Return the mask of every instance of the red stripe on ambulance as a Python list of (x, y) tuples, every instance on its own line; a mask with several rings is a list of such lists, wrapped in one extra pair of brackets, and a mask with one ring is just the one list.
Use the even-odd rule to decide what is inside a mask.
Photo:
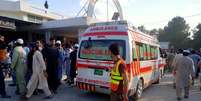
[(111, 35), (122, 35), (127, 36), (129, 34), (126, 32), (95, 32), (91, 33), (87, 33), (82, 35), (83, 36), (101, 36), (108, 35), (106, 36)]

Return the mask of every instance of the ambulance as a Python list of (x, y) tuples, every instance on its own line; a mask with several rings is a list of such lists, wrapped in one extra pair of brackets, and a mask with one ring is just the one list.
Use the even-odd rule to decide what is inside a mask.
[(141, 32), (126, 22), (128, 21), (114, 21), (112, 22), (107, 22), (95, 23), (90, 26), (85, 32), (80, 35), (79, 47), (77, 57), (77, 70), (78, 74), (76, 80), (76, 84), (80, 89), (92, 92), (99, 92), (109, 94), (110, 92), (110, 74), (111, 70), (114, 66), (114, 63), (111, 58), (108, 48), (111, 44), (115, 43), (119, 45), (120, 55), (125, 60), (126, 64), (126, 69), (129, 75), (129, 96), (132, 98), (140, 98), (144, 88), (145, 88), (154, 83), (159, 83), (160, 77), (163, 73), (165, 62), (160, 56), (159, 43), (157, 38)]

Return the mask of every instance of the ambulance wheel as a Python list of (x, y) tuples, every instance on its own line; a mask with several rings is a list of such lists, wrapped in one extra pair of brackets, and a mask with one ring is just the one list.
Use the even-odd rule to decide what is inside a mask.
[(160, 82), (160, 77), (158, 77), (157, 81), (153, 84), (159, 84)]
[(162, 74), (162, 77), (165, 75), (164, 70), (165, 69), (161, 70)]
[(164, 74), (163, 70), (160, 70), (160, 78), (163, 78)]
[(143, 81), (140, 79), (137, 85), (137, 87), (136, 91), (134, 95), (134, 100), (136, 101), (141, 97), (143, 90)]

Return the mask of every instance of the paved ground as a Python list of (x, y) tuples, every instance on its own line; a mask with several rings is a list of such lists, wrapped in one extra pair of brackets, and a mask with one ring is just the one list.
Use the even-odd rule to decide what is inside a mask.
[[(156, 85), (152, 85), (152, 86), (144, 90), (142, 98), (138, 101), (176, 101), (175, 91), (172, 87), (172, 80), (170, 75), (166, 75), (161, 81), (161, 83)], [(57, 96), (56, 94), (53, 99), (47, 101), (109, 101), (109, 96), (104, 94), (94, 93), (92, 93), (81, 91), (75, 87), (71, 87), (63, 84), (60, 88), (59, 88)], [(201, 92), (199, 91), (197, 83), (196, 84), (194, 87), (192, 87), (190, 94), (191, 95), (189, 99), (187, 100), (182, 100), (185, 101), (201, 101)], [(15, 88), (16, 87), (7, 87), (8, 93), (12, 95), (12, 99), (1, 99), (0, 97), (0, 101), (19, 101), (19, 97), (14, 94)], [(34, 97), (33, 95), (29, 101), (42, 101), (44, 96), (43, 94), (35, 96)], [(9, 81), (6, 82), (9, 83)]]
[[(165, 77), (161, 80), (160, 84), (150, 86), (150, 87), (144, 90), (142, 97), (139, 101), (176, 101), (176, 93), (174, 88), (173, 90), (172, 81), (172, 76), (170, 75), (165, 75)], [(191, 86), (190, 95), (189, 99), (182, 99), (182, 101), (201, 101), (201, 91), (199, 91), (199, 89), (198, 84), (199, 84), (197, 80), (195, 84), (192, 88)]]
[[(58, 92), (53, 98), (54, 99), (49, 100), (45, 100), (42, 98), (46, 96), (43, 94), (38, 95), (34, 95), (27, 101), (109, 101), (109, 95), (102, 94), (98, 93), (91, 93), (84, 91), (80, 91), (77, 87), (73, 86), (69, 86), (66, 84), (61, 84), (63, 85), (59, 87)], [(20, 101), (19, 96), (15, 95), (15, 87), (9, 87), (8, 85), (7, 89), (7, 93), (11, 95), (13, 97), (10, 99), (1, 99), (0, 97), (0, 101)], [(10, 83), (10, 79), (9, 81), (6, 82), (9, 83)]]

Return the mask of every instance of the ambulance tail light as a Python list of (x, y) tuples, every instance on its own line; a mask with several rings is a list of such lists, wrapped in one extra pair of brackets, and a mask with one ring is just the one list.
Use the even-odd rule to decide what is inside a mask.
[(88, 91), (95, 92), (96, 91), (95, 86), (96, 85), (86, 84), (88, 83), (77, 82), (76, 84), (79, 89)]

